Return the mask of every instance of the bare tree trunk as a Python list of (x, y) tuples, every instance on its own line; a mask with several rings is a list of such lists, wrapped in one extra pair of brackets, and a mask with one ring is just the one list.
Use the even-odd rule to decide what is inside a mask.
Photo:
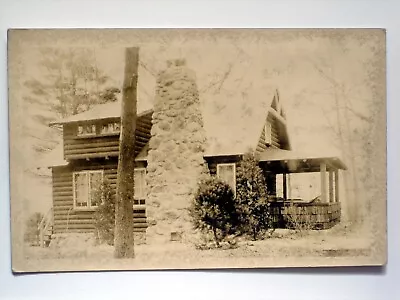
[[(335, 109), (337, 121), (338, 135), (342, 154), (342, 158), (345, 159), (348, 157), (347, 155), (344, 137), (341, 117), (340, 114), (340, 106), (338, 93), (336, 89), (336, 85), (334, 83), (333, 88), (334, 86), (334, 91)], [(351, 203), (353, 200), (351, 195), (349, 192), (350, 189), (349, 186), (348, 174), (345, 172), (343, 174), (344, 180), (343, 180), (345, 188), (344, 190), (345, 196), (345, 200), (347, 204), (347, 214), (348, 212), (347, 218), (352, 221), (353, 221), (353, 207)]]
[[(337, 125), (338, 131), (337, 133), (340, 143), (343, 159), (349, 158), (351, 161), (351, 172), (354, 173), (355, 171), (355, 164), (354, 155), (353, 151), (349, 154), (347, 152), (347, 147), (344, 135), (343, 128), (344, 128), (348, 131), (350, 130), (349, 122), (347, 113), (344, 117), (346, 119), (344, 120), (345, 124), (343, 124), (342, 117), (340, 113), (340, 101), (339, 97), (345, 98), (345, 93), (342, 86), (334, 78), (329, 76), (321, 69), (315, 64), (314, 65), (315, 69), (319, 72), (322, 77), (332, 86), (334, 93), (333, 93), (335, 104), (335, 109), (337, 121)], [(354, 174), (349, 180), (347, 172), (343, 173), (344, 181), (345, 189), (344, 189), (347, 207), (348, 219), (353, 223), (355, 222), (356, 214), (355, 210), (357, 209), (355, 202), (356, 202), (357, 190), (354, 188), (357, 184), (356, 179)], [(352, 145), (353, 146), (349, 131), (348, 133), (347, 131), (348, 142), (352, 151)], [(341, 100), (345, 102), (345, 112), (346, 114), (347, 105), (346, 100)], [(350, 185), (351, 185), (353, 193), (350, 193)]]
[(99, 84), (98, 68), (97, 64), (96, 51), (94, 47), (93, 50), (94, 63), (95, 69), (95, 79), (96, 97), (96, 102), (99, 102), (100, 99)]
[(58, 92), (59, 92), (60, 101), (59, 99), (61, 113), (63, 118), (67, 116), (68, 114), (68, 110), (65, 97), (64, 94), (63, 88), (64, 80), (62, 71), (62, 67), (60, 67), (59, 71), (58, 69), (60, 81), (61, 82), (60, 85)]
[[(359, 211), (362, 206), (359, 195), (359, 191), (357, 174), (356, 163), (356, 153), (354, 149), (354, 144), (351, 135), (352, 130), (351, 129), (349, 117), (348, 112), (348, 102), (346, 99), (345, 103), (344, 116), (345, 121), (346, 131), (348, 135), (348, 144), (350, 155), (349, 155), (351, 163), (350, 165), (353, 185), (353, 193), (354, 199), (352, 199), (351, 206), (350, 208), (351, 212), (352, 221), (356, 223), (362, 222), (362, 215)], [(341, 93), (344, 97), (345, 93), (342, 83), (341, 89)]]
[(125, 70), (123, 88), (123, 94), (121, 112), (121, 122), (120, 149), (118, 165), (116, 209), (115, 226), (114, 257), (119, 258), (134, 258), (134, 240), (133, 211), (134, 189), (134, 175), (135, 153), (135, 135), (137, 112), (137, 91), (138, 71), (139, 49), (135, 47), (125, 49)]

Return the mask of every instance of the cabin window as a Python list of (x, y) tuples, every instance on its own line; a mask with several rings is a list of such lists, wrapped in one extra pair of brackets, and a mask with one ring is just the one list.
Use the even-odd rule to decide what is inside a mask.
[(94, 124), (89, 124), (85, 125), (79, 125), (78, 128), (77, 136), (91, 136), (96, 135), (96, 125)]
[(94, 171), (73, 172), (73, 187), (74, 209), (90, 209), (98, 207), (100, 199), (98, 198), (101, 185), (103, 182), (103, 170), (98, 170)]
[(134, 199), (134, 205), (145, 205), (145, 199)]
[(224, 182), (225, 182), (231, 186), (235, 194), (236, 192), (236, 166), (233, 162), (228, 164), (218, 164), (217, 167), (217, 177)]
[(146, 169), (144, 168), (136, 168), (134, 171), (134, 186), (135, 192), (134, 190), (135, 196), (135, 204), (144, 204), (144, 200), (146, 197), (146, 177), (145, 179), (146, 173)]
[(108, 134), (119, 133), (120, 131), (120, 123), (118, 122), (110, 122), (112, 123), (107, 123), (102, 125), (101, 130), (101, 134)]
[(268, 147), (269, 146), (272, 144), (272, 124), (269, 122), (267, 122), (264, 127), (264, 137), (265, 143)]

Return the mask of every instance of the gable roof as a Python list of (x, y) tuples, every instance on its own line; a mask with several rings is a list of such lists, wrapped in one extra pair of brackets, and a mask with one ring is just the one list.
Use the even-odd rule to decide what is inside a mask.
[[(280, 133), (287, 143), (290, 150), (290, 141), (288, 135), (285, 117), (281, 116), (282, 107), (282, 103), (279, 99), (279, 94), (277, 89), (273, 93), (265, 95), (264, 101), (258, 101), (253, 107), (247, 106), (246, 108), (238, 107), (228, 107), (224, 108), (225, 111), (220, 114), (210, 114), (206, 112), (203, 115), (208, 144), (206, 149), (205, 156), (220, 156), (238, 154), (242, 154), (255, 149), (262, 133), (264, 125), (269, 113), (278, 119)], [(276, 100), (277, 108), (277, 112), (272, 109), (272, 102)], [(212, 100), (224, 102), (221, 95)], [(257, 98), (251, 94), (247, 96), (250, 99)], [(224, 103), (230, 103), (233, 101), (226, 96), (229, 100)]]

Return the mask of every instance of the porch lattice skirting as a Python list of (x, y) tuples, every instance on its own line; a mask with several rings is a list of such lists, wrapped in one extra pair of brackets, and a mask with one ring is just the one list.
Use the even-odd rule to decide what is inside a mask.
[(302, 203), (280, 202), (273, 202), (271, 205), (271, 212), (274, 225), (278, 228), (290, 228), (297, 225), (311, 229), (328, 229), (340, 222), (341, 214), (341, 205), (339, 202), (331, 203)]

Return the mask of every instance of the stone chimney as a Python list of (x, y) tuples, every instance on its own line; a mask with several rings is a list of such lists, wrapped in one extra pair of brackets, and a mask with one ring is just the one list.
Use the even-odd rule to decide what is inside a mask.
[(191, 231), (192, 227), (187, 210), (192, 200), (201, 174), (204, 169), (204, 162), (203, 157), (206, 139), (200, 107), (199, 96), (194, 72), (186, 67), (186, 60), (169, 60), (167, 64), (167, 69), (158, 74), (151, 134), (148, 156), (147, 178), (148, 188), (147, 213), (150, 227), (146, 230), (149, 239), (155, 238), (163, 240), (179, 240)]

